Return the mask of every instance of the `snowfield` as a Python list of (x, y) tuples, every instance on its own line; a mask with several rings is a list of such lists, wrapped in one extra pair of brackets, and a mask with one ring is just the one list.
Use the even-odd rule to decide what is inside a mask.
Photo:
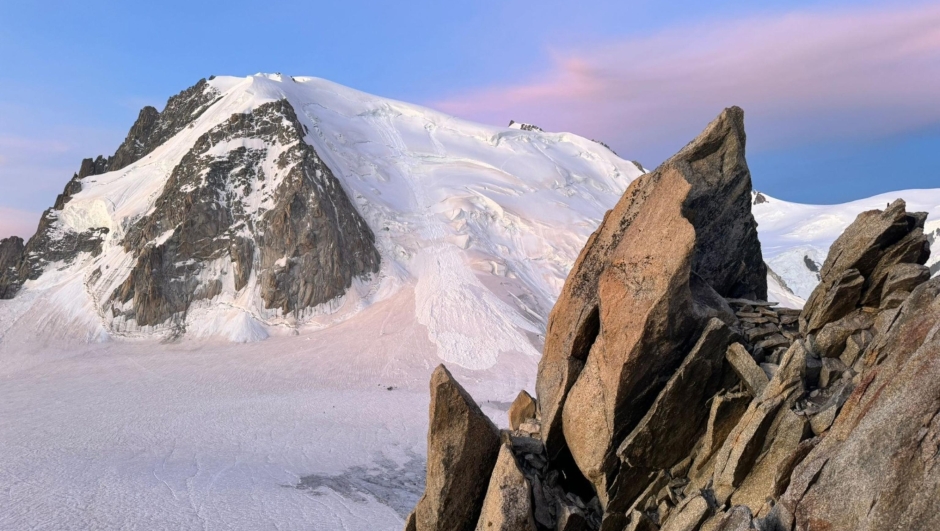
[[(244, 345), (210, 339), (169, 344), (126, 340), (101, 343), (38, 344), (34, 337), (4, 340), (0, 380), (0, 530), (74, 529), (215, 530), (398, 530), (423, 489), (428, 376), (440, 360), (426, 330), (407, 309), (414, 306), (414, 289), (408, 287), (335, 327)], [(507, 357), (486, 371), (469, 371), (453, 365), (456, 374), (493, 418), (505, 425), (505, 412), (517, 388), (531, 388), (537, 360), (530, 357)]]
[[(321, 79), (257, 74), (246, 78), (219, 77), (209, 81), (220, 97), (197, 121), (147, 156), (122, 170), (88, 178), (58, 217), (61, 230), (110, 229), (100, 257), (82, 256), (71, 264), (52, 264), (38, 280), (28, 282), (14, 300), (0, 301), (0, 530), (127, 529), (156, 530), (398, 530), (423, 489), (429, 374), (443, 361), (500, 426), (506, 426), (506, 410), (520, 388), (532, 392), (548, 314), (584, 242), (641, 169), (599, 144), (575, 135), (475, 124), (422, 107), (372, 96)], [(172, 170), (200, 135), (232, 115), (286, 97), (307, 131), (306, 140), (333, 171), (375, 235), (383, 266), (377, 277), (357, 281), (347, 295), (297, 317), (263, 309), (253, 289), (229, 290), (189, 311), (183, 339), (165, 342), (165, 330), (116, 322), (97, 304), (102, 294), (88, 288), (87, 277), (98, 266), (118, 280), (131, 263), (119, 243), (129, 221), (149, 212)], [(770, 198), (754, 207), (766, 259), (780, 279), (770, 279), (770, 299), (798, 308), (816, 283), (809, 265), (821, 263), (830, 244), (858, 213), (904, 196), (910, 210), (928, 210), (935, 251), (940, 254), (940, 189), (899, 192), (836, 206), (801, 205)], [(232, 270), (228, 262), (213, 264), (214, 272)]]

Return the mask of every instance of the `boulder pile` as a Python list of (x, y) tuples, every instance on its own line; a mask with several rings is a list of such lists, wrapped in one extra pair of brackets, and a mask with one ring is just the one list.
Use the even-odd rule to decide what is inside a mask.
[(940, 529), (940, 279), (929, 280), (925, 214), (907, 212), (901, 199), (881, 211), (863, 212), (834, 244), (821, 271), (821, 281), (802, 311), (782, 308), (766, 300), (766, 274), (751, 208), (751, 180), (744, 156), (743, 111), (727, 108), (699, 137), (653, 172), (635, 181), (585, 245), (551, 314), (537, 380), (537, 400), (522, 391), (510, 409), (510, 430), (498, 431), (442, 366), (433, 375), (426, 492), (406, 526), (406, 530), (671, 531)]

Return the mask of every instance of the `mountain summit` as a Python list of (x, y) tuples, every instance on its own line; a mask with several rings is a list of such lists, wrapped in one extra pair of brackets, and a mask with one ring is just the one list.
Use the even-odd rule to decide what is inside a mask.
[(220, 335), (239, 341), (262, 339), (274, 330), (341, 320), (415, 282), (416, 310), (434, 340), (469, 366), (490, 363), (475, 359), (481, 329), (495, 330), (490, 357), (502, 350), (538, 351), (543, 321), (583, 242), (628, 184), (643, 172), (597, 143), (571, 134), (481, 126), (421, 107), (371, 96), (320, 79), (258, 74), (247, 78), (215, 77), (201, 81), (170, 99), (162, 112), (146, 106), (114, 155), (85, 160), (25, 246), (4, 241), (0, 297), (20, 299), (17, 311), (50, 311), (35, 325), (86, 337)]

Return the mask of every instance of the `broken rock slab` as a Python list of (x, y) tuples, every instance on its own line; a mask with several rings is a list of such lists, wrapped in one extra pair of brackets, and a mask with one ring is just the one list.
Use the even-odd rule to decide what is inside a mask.
[(657, 471), (671, 469), (688, 457), (709, 416), (709, 401), (719, 389), (722, 381), (723, 359), (732, 335), (731, 330), (719, 319), (713, 318), (709, 322), (698, 341), (655, 400), (647, 413), (618, 448), (617, 455), (622, 462), (611, 492), (610, 511), (625, 510), (641, 492), (645, 485), (645, 479)]
[(729, 434), (747, 409), (752, 397), (749, 393), (736, 393), (722, 394), (715, 396), (711, 403), (710, 411), (703, 443), (697, 454), (689, 473), (689, 477), (697, 477), (699, 472), (723, 444)]
[(800, 318), (800, 332), (806, 335), (817, 331), (826, 324), (837, 320), (853, 311), (860, 299), (865, 280), (857, 269), (849, 269), (829, 281), (824, 280), (815, 289), (804, 307), (804, 312)]
[(696, 531), (709, 515), (712, 510), (707, 500), (702, 495), (696, 495), (683, 501), (663, 524), (660, 531)]
[[(861, 303), (866, 306), (878, 307), (885, 296), (895, 291), (910, 291), (920, 283), (929, 278), (929, 269), (926, 278), (919, 282), (915, 280), (922, 273), (915, 268), (906, 268), (902, 266), (914, 266), (923, 265), (930, 256), (930, 244), (923, 232), (923, 226), (915, 226), (920, 220), (913, 220), (910, 214), (908, 220), (912, 230), (899, 241), (886, 249), (881, 256), (878, 263), (872, 273), (866, 277), (868, 281), (866, 289), (862, 296)], [(887, 287), (888, 277), (901, 265), (901, 270), (896, 272), (902, 276), (900, 280), (906, 287), (899, 286), (892, 288)], [(902, 278), (911, 274), (907, 279)]]
[(439, 365), (432, 374), (430, 385), (431, 395), (428, 437), (427, 470), (425, 492), (415, 508), (415, 531), (471, 531), (476, 526), (494, 467), (500, 450), (500, 436), (497, 428), (443, 365)]
[(785, 407), (803, 392), (803, 377), (805, 369), (806, 350), (802, 342), (797, 341), (788, 349), (774, 377), (768, 384), (761, 395), (753, 400), (739, 422), (733, 429), (716, 455), (714, 469), (713, 482), (716, 499), (721, 504), (728, 500), (732, 494), (744, 481), (763, 450), (766, 438), (781, 407)]
[(895, 265), (888, 270), (882, 293), (882, 300), (891, 294), (897, 292), (910, 292), (919, 285), (930, 279), (930, 270), (926, 266), (915, 263), (902, 263)]
[(769, 381), (769, 379), (754, 360), (749, 352), (739, 343), (734, 343), (728, 347), (725, 357), (734, 371), (739, 377), (753, 397), (760, 396)]
[(519, 467), (509, 444), (503, 444), (500, 448), (497, 460), (492, 474), (475, 531), (536, 531), (534, 520), (530, 486)]
[(874, 314), (861, 309), (853, 312), (838, 320), (826, 324), (813, 336), (811, 341), (813, 350), (821, 357), (838, 357), (842, 352), (849, 337), (858, 331), (870, 329), (874, 320)]

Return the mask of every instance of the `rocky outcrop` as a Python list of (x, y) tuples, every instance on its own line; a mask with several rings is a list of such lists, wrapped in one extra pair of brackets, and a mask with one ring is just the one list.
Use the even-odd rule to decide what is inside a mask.
[[(552, 459), (563, 458), (567, 447), (562, 430), (562, 415), (569, 392), (582, 373), (593, 349), (598, 349), (594, 359), (601, 359), (606, 337), (599, 338), (601, 328), (619, 330), (618, 324), (601, 320), (617, 319), (626, 312), (613, 312), (616, 303), (603, 304), (601, 293), (602, 278), (614, 298), (632, 297), (649, 311), (650, 324), (660, 315), (673, 315), (669, 308), (654, 303), (655, 291), (666, 305), (671, 304), (688, 314), (688, 301), (672, 300), (671, 293), (680, 292), (690, 299), (694, 284), (725, 297), (746, 296), (766, 297), (766, 272), (760, 252), (755, 222), (750, 212), (751, 182), (744, 155), (743, 111), (730, 107), (696, 139), (658, 169), (634, 181), (582, 250), (550, 315), (537, 386), (545, 444)], [(615, 434), (590, 460), (596, 464), (607, 457), (625, 433)], [(683, 357), (678, 351), (656, 362), (673, 371)], [(696, 337), (684, 337), (680, 350), (690, 348)], [(668, 238), (669, 246), (656, 242), (652, 231)], [(619, 412), (627, 406), (620, 398), (610, 396)], [(632, 339), (615, 334), (615, 340), (637, 341), (638, 337)], [(586, 384), (578, 394), (588, 401)], [(632, 271), (632, 261), (645, 270)], [(671, 209), (669, 214), (658, 212), (659, 208)], [(648, 383), (637, 375), (640, 386)], [(602, 319), (602, 307), (610, 309)], [(614, 414), (609, 403), (606, 415)], [(656, 216), (659, 222), (653, 222), (647, 217)], [(599, 366), (589, 368), (596, 375)], [(641, 341), (655, 341), (650, 336)], [(705, 325), (701, 318), (697, 328)]]
[[(376, 272), (381, 258), (374, 246), (374, 235), (349, 200), (336, 178), (310, 145), (303, 141), (304, 131), (287, 99), (261, 105), (248, 114), (237, 114), (202, 136), (173, 170), (152, 211), (128, 228), (123, 244), (126, 251), (135, 256), (136, 263), (128, 278), (111, 294), (110, 311), (141, 326), (182, 321), (192, 302), (217, 296), (226, 277), (209, 273), (208, 264), (224, 258), (233, 264), (235, 291), (241, 290), (252, 275), (256, 276), (265, 308), (280, 310), (285, 315), (322, 304), (344, 294), (354, 278)], [(246, 139), (260, 140), (263, 147), (253, 148), (242, 146), (218, 155), (215, 146)], [(265, 172), (273, 159), (278, 178)], [(280, 184), (268, 188), (270, 181)]]
[[(477, 525), (500, 449), (500, 437), (497, 429), (468, 394), (454, 379), (445, 366), (439, 365), (431, 376), (430, 420), (428, 434), (427, 480), (424, 494), (415, 508), (414, 519), (416, 531), (472, 531)], [(504, 462), (504, 466), (496, 480), (498, 484), (517, 481), (518, 477), (511, 469), (512, 463)], [(496, 518), (495, 512), (501, 511), (504, 502), (494, 491), (487, 517)]]
[(940, 354), (940, 278), (916, 287), (903, 304), (888, 329), (875, 340), (858, 366), (860, 370), (854, 392), (848, 398), (829, 431), (795, 469), (775, 516), (780, 520), (779, 528), (801, 530), (829, 529), (862, 530), (893, 529), (927, 530), (940, 529), (940, 512), (936, 508), (940, 492)]
[(744, 159), (743, 115), (739, 109), (728, 109), (694, 141), (655, 171), (635, 181), (589, 241), (575, 266), (551, 315), (537, 386), (542, 416), (542, 434), (550, 456), (557, 459), (569, 451), (582, 474), (593, 484), (604, 504), (616, 470), (614, 450), (624, 440), (695, 342), (709, 317), (731, 314), (721, 297), (766, 294), (766, 271), (760, 256), (755, 223), (750, 213), (750, 179)]
[[(719, 229), (705, 222), (729, 192), (746, 189), (747, 173), (734, 170), (735, 128), (735, 111), (730, 110), (679, 155), (699, 162), (667, 164), (635, 182), (589, 241), (553, 310), (537, 383), (536, 432), (510, 431), (502, 435), (530, 488), (535, 529), (731, 531), (839, 531), (899, 528), (925, 531), (940, 528), (936, 499), (940, 489), (940, 279), (928, 280), (922, 213), (906, 213), (903, 201), (860, 215), (837, 242), (821, 271), (821, 281), (803, 311), (780, 308), (767, 300), (754, 271), (765, 277), (759, 250), (739, 240), (723, 241)], [(749, 236), (753, 220), (747, 210), (723, 221), (727, 235)], [(724, 161), (703, 162), (689, 154), (699, 149)], [(528, 507), (506, 510), (525, 525)], [(512, 504), (502, 499), (497, 507), (523, 507), (529, 491)]]
[(535, 125), (526, 123), (517, 122), (511, 119), (507, 127), (527, 131), (535, 131), (542, 132), (543, 130), (539, 127)]
[[(890, 273), (900, 264), (924, 265), (929, 257), (929, 242), (923, 232), (926, 213), (906, 213), (904, 201), (899, 199), (883, 211), (875, 210), (863, 212), (832, 245), (821, 272), (821, 282), (807, 301), (801, 318), (800, 331), (805, 334), (816, 332), (824, 324), (843, 317), (859, 306), (879, 308), (882, 300), (891, 295), (891, 290), (885, 292), (885, 283)], [(894, 288), (911, 287), (903, 284)], [(915, 284), (919, 275), (914, 273)]]

